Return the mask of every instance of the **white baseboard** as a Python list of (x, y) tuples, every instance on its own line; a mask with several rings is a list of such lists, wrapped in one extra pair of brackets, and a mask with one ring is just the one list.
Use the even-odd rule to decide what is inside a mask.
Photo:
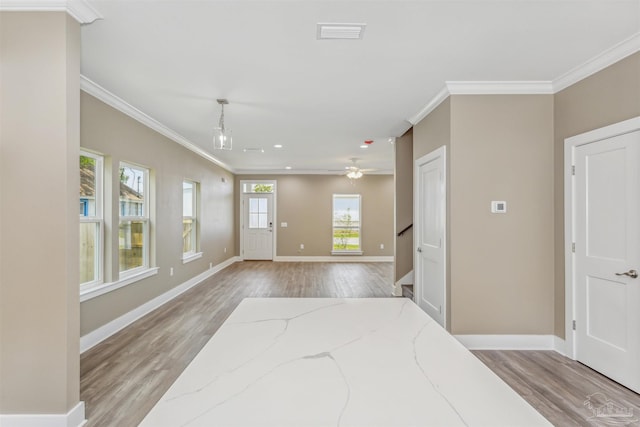
[(466, 347), (471, 350), (556, 350), (556, 339), (561, 340), (553, 335), (454, 335), (454, 337)]
[(80, 427), (86, 425), (84, 402), (81, 401), (66, 414), (16, 414), (4, 415), (0, 414), (0, 426), (5, 427)]
[(274, 257), (274, 262), (394, 262), (394, 256), (367, 256), (345, 255), (335, 255), (333, 256), (278, 256)]
[(397, 281), (395, 282), (393, 291), (393, 295), (396, 296), (402, 296), (402, 285), (413, 285), (414, 283), (414, 270), (412, 270), (406, 274), (401, 278)]
[(565, 340), (557, 336), (553, 336), (553, 349), (558, 353), (565, 356), (567, 355), (566, 348), (566, 344)]
[(80, 338), (80, 352), (83, 353), (124, 328), (152, 311), (175, 298), (220, 271), (232, 264), (240, 260), (239, 257), (231, 257), (225, 261), (179, 285), (151, 300), (144, 304), (85, 335)]

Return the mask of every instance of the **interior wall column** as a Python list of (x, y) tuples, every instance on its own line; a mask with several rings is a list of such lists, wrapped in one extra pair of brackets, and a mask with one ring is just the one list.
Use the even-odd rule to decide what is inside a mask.
[(84, 418), (84, 407), (79, 401), (79, 327), (78, 254), (79, 250), (78, 209), (79, 170), (80, 24), (65, 12), (4, 12), (0, 14), (0, 383), (0, 425), (33, 425), (32, 420)]

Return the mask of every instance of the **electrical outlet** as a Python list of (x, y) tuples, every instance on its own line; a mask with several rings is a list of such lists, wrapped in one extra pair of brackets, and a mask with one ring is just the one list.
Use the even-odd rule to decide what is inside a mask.
[(209, 268), (212, 269), (213, 267), (213, 263), (210, 263)]
[(173, 276), (174, 272), (174, 269), (172, 268), (170, 268), (170, 276)]
[(226, 246), (224, 249), (224, 253), (227, 253), (227, 249)]
[(383, 250), (384, 249), (384, 245), (382, 242), (380, 245), (380, 249)]
[(304, 244), (300, 244), (300, 249), (303, 250), (304, 248)]

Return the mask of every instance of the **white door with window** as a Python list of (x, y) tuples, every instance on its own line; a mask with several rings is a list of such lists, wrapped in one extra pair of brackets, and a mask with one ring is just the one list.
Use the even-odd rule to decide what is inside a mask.
[(415, 161), (415, 172), (414, 216), (415, 228), (414, 240), (416, 247), (414, 267), (414, 274), (415, 282), (414, 286), (416, 302), (421, 308), (442, 326), (446, 326), (446, 255), (445, 251), (446, 237), (446, 181), (445, 162), (446, 150), (444, 146)]
[(243, 213), (243, 258), (246, 260), (273, 260), (273, 193), (247, 193), (243, 195), (242, 207)]
[(566, 140), (573, 143), (570, 153), (573, 163), (572, 205), (574, 254), (573, 281), (575, 332), (574, 338), (575, 358), (594, 369), (640, 393), (640, 279), (637, 274), (640, 269), (640, 176), (637, 169), (640, 164), (640, 130), (607, 137), (599, 130)]

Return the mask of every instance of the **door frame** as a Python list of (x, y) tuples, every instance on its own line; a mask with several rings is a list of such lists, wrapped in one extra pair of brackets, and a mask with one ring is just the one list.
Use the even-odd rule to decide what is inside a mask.
[(576, 361), (576, 346), (575, 331), (572, 327), (576, 312), (575, 299), (575, 254), (573, 250), (573, 244), (575, 240), (575, 214), (574, 210), (575, 198), (575, 183), (573, 177), (573, 168), (575, 164), (575, 149), (580, 146), (640, 130), (640, 116), (571, 137), (565, 139), (564, 150), (564, 241), (565, 267), (565, 355)]
[(421, 295), (421, 284), (418, 283), (420, 275), (417, 250), (419, 241), (418, 237), (421, 229), (419, 210), (419, 195), (420, 187), (419, 174), (420, 166), (441, 157), (443, 164), (443, 178), (444, 196), (442, 224), (443, 230), (443, 239), (442, 243), (443, 257), (443, 302), (442, 306), (443, 328), (447, 329), (448, 325), (447, 319), (448, 315), (447, 280), (448, 282), (447, 269), (448, 260), (447, 255), (447, 224), (448, 204), (447, 167), (446, 146), (443, 145), (427, 154), (414, 161), (414, 192), (413, 196), (414, 204), (413, 210), (414, 220), (413, 250), (414, 268), (414, 302), (419, 305), (419, 299)]
[(252, 193), (243, 193), (244, 184), (272, 184), (274, 187), (272, 204), (273, 222), (272, 261), (276, 259), (277, 237), (277, 180), (249, 179), (251, 180), (240, 180), (239, 193), (239, 229), (240, 233), (239, 244), (239, 257), (242, 262), (244, 259), (244, 219), (243, 200), (245, 194), (254, 194)]

